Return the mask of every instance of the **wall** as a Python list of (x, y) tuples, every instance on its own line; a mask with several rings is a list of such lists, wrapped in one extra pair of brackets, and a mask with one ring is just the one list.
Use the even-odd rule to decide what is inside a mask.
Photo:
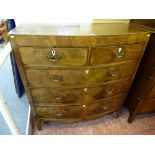
[(129, 23), (130, 21), (130, 19), (93, 19), (93, 23)]
[(78, 18), (71, 19), (67, 19), (61, 18), (63, 19), (57, 18), (55, 19), (33, 19), (35, 20), (29, 19), (15, 19), (16, 24), (17, 26), (21, 24), (22, 23), (72, 23), (70, 24), (75, 23), (129, 23), (130, 20), (128, 19), (76, 19)]

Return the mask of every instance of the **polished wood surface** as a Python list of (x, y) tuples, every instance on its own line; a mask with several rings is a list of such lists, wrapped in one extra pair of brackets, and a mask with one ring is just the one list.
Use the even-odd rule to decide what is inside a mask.
[(49, 105), (59, 104), (59, 105), (63, 103), (66, 104), (71, 104), (75, 103), (79, 104), (82, 102), (91, 102), (95, 100), (102, 100), (105, 98), (117, 95), (126, 92), (129, 87), (129, 86), (131, 79), (125, 79), (121, 80), (118, 80), (116, 83), (115, 81), (111, 83), (103, 85), (95, 86), (87, 85), (89, 86), (83, 87), (83, 86), (79, 88), (63, 88), (57, 87), (39, 88), (35, 88), (31, 89), (31, 91), (34, 101), (34, 103), (42, 105), (46, 104)]
[(120, 45), (129, 44), (140, 43), (145, 42), (148, 38), (147, 34), (149, 33), (147, 32), (142, 32), (144, 33), (134, 34), (125, 34), (115, 35), (97, 36), (93, 35), (87, 36), (58, 36), (60, 35), (55, 36), (49, 35), (50, 36), (44, 35), (11, 35), (10, 38), (12, 41), (12, 36), (16, 43), (19, 47), (22, 46), (26, 47), (30, 46), (39, 47), (48, 47), (53, 48), (55, 47), (64, 48), (74, 47), (72, 48), (78, 47), (76, 48), (83, 47), (94, 47)]
[(152, 98), (145, 100), (142, 105), (140, 109), (140, 113), (153, 112), (155, 111), (154, 108), (155, 110), (155, 98)]
[(134, 19), (136, 20), (131, 20), (132, 23), (139, 24), (141, 27), (149, 32), (151, 32), (151, 36), (149, 41), (145, 52), (143, 57), (139, 68), (137, 72), (136, 76), (129, 93), (126, 104), (130, 112), (130, 115), (128, 121), (130, 123), (133, 121), (136, 115), (141, 114), (147, 112), (155, 112), (155, 67), (155, 42), (155, 20), (151, 19), (150, 20), (144, 19), (138, 20)]
[(94, 115), (106, 112), (112, 110), (112, 108), (117, 108), (122, 104), (124, 96), (117, 96), (119, 97), (115, 97), (115, 101), (114, 99), (109, 99), (105, 100), (105, 101), (87, 104), (76, 105), (72, 105), (66, 106), (67, 105), (55, 106), (36, 106), (36, 112), (38, 117), (45, 118), (51, 118), (49, 119), (55, 118), (59, 119), (64, 118), (76, 118)]
[(131, 19), (130, 23), (138, 24), (141, 25), (148, 26), (152, 29), (153, 28), (155, 28), (155, 20), (153, 19)]
[(151, 79), (152, 81), (151, 80), (150, 90), (148, 92), (147, 98), (155, 98), (155, 77)]
[(97, 36), (106, 35), (117, 35), (137, 33), (142, 33), (142, 31), (146, 31), (141, 29), (138, 27), (130, 25), (132, 24), (118, 23), (91, 23), (85, 24), (81, 23), (77, 24), (40, 24), (25, 24), (27, 23), (19, 25), (17, 28), (16, 28), (11, 31), (10, 34), (13, 35), (49, 35), (56, 36), (54, 35), (61, 36), (89, 36), (93, 35)]
[[(134, 73), (136, 65), (136, 63), (133, 63), (129, 62), (131, 63), (117, 64), (105, 67), (91, 68), (75, 69), (71, 69), (73, 70), (67, 69), (51, 69), (45, 70), (28, 68), (25, 70), (27, 79), (29, 85), (35, 87), (40, 86), (45, 87), (55, 85), (60, 85), (58, 86), (65, 85), (79, 85), (88, 84), (99, 83), (114, 80), (118, 79), (132, 76), (133, 72)], [(56, 81), (55, 78), (58, 78)]]
[(117, 46), (101, 47), (93, 48), (91, 57), (90, 62), (91, 65), (95, 65), (109, 63), (119, 62), (126, 61), (133, 61), (138, 59), (145, 45), (145, 44), (141, 43), (143, 44), (137, 44), (123, 45)]
[(117, 45), (133, 43), (138, 43), (145, 42), (147, 39), (147, 31), (139, 28), (140, 27), (128, 24), (101, 24), (97, 23), (99, 24), (91, 24), (61, 25), (50, 25), (38, 24), (22, 25), (14, 29), (10, 32), (10, 38), (12, 41), (12, 37), (13, 38), (18, 46), (27, 46), (48, 47), (67, 47), (65, 48), (72, 47), (94, 47), (98, 46)]
[(88, 49), (86, 48), (49, 48), (44, 48), (20, 47), (19, 50), (23, 64), (25, 65), (34, 66), (83, 66), (85, 65), (87, 61)]
[(10, 39), (13, 50), (19, 69), (29, 101), (33, 110), (32, 115), (39, 130), (45, 121), (59, 121), (72, 122), (92, 119), (100, 117), (111, 112), (117, 112), (116, 117), (118, 117), (133, 79), (150, 36), (148, 31), (129, 24), (99, 24), (61, 25), (45, 25), (43, 26), (39, 25), (27, 25), (18, 27), (10, 32)]

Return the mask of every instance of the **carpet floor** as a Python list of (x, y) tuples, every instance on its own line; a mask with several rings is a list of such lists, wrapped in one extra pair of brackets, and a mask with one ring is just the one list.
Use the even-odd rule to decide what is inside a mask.
[[(18, 128), (19, 128), (21, 134), (25, 134), (26, 132), (27, 119), (28, 115), (28, 110), (29, 106), (28, 105), (28, 101), (26, 95), (24, 95), (20, 98), (18, 98), (18, 97), (15, 90), (13, 75), (11, 66), (10, 57), (8, 57), (6, 61), (0, 70), (0, 91), (4, 94), (6, 102), (7, 103), (12, 114), (14, 118)], [(5, 121), (0, 112), (0, 135), (10, 135), (12, 134)], [(0, 52), (2, 52), (2, 48), (0, 48)]]
[(128, 111), (124, 108), (120, 117), (116, 119), (113, 118), (113, 114), (110, 114), (98, 119), (84, 122), (72, 123), (65, 123), (51, 122), (44, 124), (42, 129), (43, 130), (39, 131), (37, 129), (35, 125), (33, 129), (33, 134), (36, 135), (155, 135), (155, 114), (145, 114), (137, 116), (133, 123), (129, 124), (128, 125), (127, 120), (129, 115)]

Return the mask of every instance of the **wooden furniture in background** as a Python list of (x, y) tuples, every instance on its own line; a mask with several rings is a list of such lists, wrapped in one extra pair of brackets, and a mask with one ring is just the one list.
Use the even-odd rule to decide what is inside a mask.
[(24, 85), (32, 110), (32, 114), (38, 129), (41, 129), (43, 122), (50, 121), (58, 121), (71, 122), (82, 121), (97, 118), (112, 112), (116, 112), (116, 117), (117, 117), (124, 102), (127, 94), (136, 72), (150, 35), (149, 33), (131, 25), (127, 24), (89, 24), (61, 25), (44, 25), (34, 24), (19, 26), (10, 32), (10, 39), (13, 51)]
[(151, 19), (143, 19), (139, 20), (134, 19), (130, 21), (132, 22), (131, 23), (137, 24), (140, 26), (141, 24), (141, 27), (151, 33), (151, 36), (147, 46), (146, 49), (145, 53), (143, 57), (140, 65), (129, 93), (127, 100), (126, 105), (130, 112), (130, 115), (128, 119), (128, 122), (131, 123), (134, 119), (136, 115), (148, 112), (155, 112), (155, 20)]

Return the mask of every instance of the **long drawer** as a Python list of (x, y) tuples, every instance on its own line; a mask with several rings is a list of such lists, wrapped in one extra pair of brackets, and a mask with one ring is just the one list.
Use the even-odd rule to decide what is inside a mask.
[(115, 46), (101, 47), (97, 47), (92, 49), (92, 52), (90, 62), (91, 65), (96, 65), (110, 63), (126, 61), (130, 61), (131, 60), (135, 61), (139, 58), (141, 54), (145, 44), (141, 43), (142, 44), (135, 44), (125, 45)]
[(124, 64), (119, 64), (111, 66), (96, 68), (83, 69), (67, 70), (60, 70), (62, 69), (57, 70), (51, 69), (52, 70), (46, 69), (48, 70), (35, 69), (29, 68), (25, 69), (28, 82), (28, 84), (35, 87), (36, 86), (44, 86), (63, 85), (69, 85), (76, 84), (74, 85), (86, 84), (99, 83), (114, 80), (123, 78), (127, 77), (132, 76), (136, 66), (136, 63), (126, 63)]
[(97, 86), (92, 86), (77, 88), (62, 88), (58, 87), (40, 88), (35, 88), (31, 89), (31, 91), (33, 98), (33, 102), (36, 104), (52, 104), (50, 105), (57, 104), (70, 104), (80, 102), (78, 103), (85, 102), (90, 102), (96, 100), (102, 99), (120, 94), (121, 93), (126, 93), (127, 89), (128, 90), (130, 82), (131, 79), (125, 79), (121, 80), (116, 81), (118, 82), (113, 82), (109, 84)]
[(120, 96), (113, 98), (100, 102), (93, 103), (89, 104), (76, 105), (64, 106), (66, 105), (58, 106), (35, 106), (36, 116), (40, 118), (55, 118), (59, 119), (64, 118), (79, 118), (81, 117), (94, 115), (103, 113), (108, 111), (115, 110), (115, 108), (119, 108), (123, 103), (124, 99), (124, 96)]
[(20, 47), (19, 50), (22, 61), (22, 62), (24, 65), (35, 66), (83, 66), (86, 64), (87, 58), (87, 48), (48, 48), (30, 47)]

